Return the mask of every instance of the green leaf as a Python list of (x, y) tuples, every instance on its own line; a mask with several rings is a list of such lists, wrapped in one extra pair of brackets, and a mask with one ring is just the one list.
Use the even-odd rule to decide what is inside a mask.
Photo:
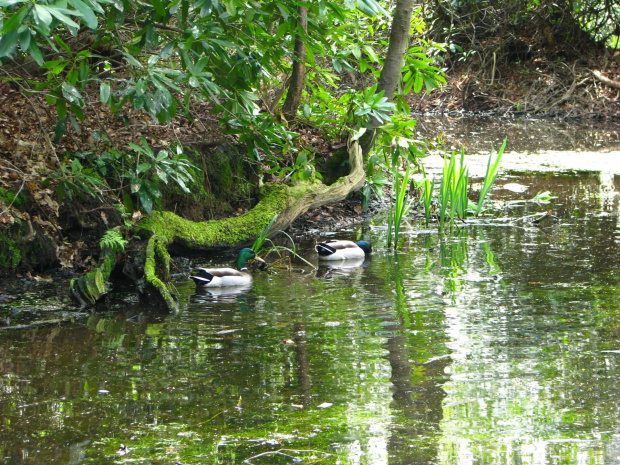
[(58, 199), (59, 202), (62, 203), (64, 199), (65, 195), (64, 183), (63, 182), (59, 182), (59, 183), (57, 186), (56, 191)]
[(132, 212), (134, 211), (134, 207), (133, 202), (131, 196), (127, 191), (123, 191), (123, 204), (126, 212)]
[(89, 7), (95, 12), (100, 14), (104, 14), (106, 12), (100, 4), (110, 4), (113, 2), (110, 0), (83, 0), (85, 4)]
[(5, 21), (2, 30), (3, 35), (19, 27), (30, 10), (30, 7), (27, 5), (21, 8), (18, 12), (12, 15), (9, 19)]
[(61, 22), (71, 28), (79, 29), (79, 24), (78, 24), (70, 18), (64, 13), (71, 14), (74, 16), (83, 16), (80, 12), (73, 10), (69, 10), (61, 8), (53, 7), (46, 7), (51, 15), (55, 17)]
[(157, 184), (145, 178), (143, 186), (144, 185), (146, 185), (152, 197), (159, 198), (161, 198), (161, 193), (158, 187), (157, 188)]
[(27, 0), (0, 0), (0, 8), (7, 6), (10, 6), (21, 3), (26, 3)]
[(379, 11), (377, 7), (378, 6), (375, 2), (368, 0), (358, 0), (357, 5), (358, 9), (367, 15), (373, 17), (377, 16), (377, 15)]
[(65, 119), (66, 119), (67, 109), (66, 101), (63, 99), (58, 98), (56, 102), (56, 106), (57, 114), (59, 121)]
[(79, 76), (79, 80), (81, 84), (81, 90), (83, 91), (90, 72), (90, 66), (89, 68), (88, 63), (86, 60), (82, 60), (80, 63), (78, 74)]
[(225, 3), (225, 7), (228, 14), (232, 17), (234, 17), (236, 15), (237, 11), (237, 7), (235, 3), (235, 0), (229, 0), (229, 1)]
[(39, 23), (43, 23), (45, 26), (49, 27), (51, 24), (53, 19), (47, 7), (43, 5), (39, 4), (35, 4), (34, 8), (34, 14), (35, 22)]
[(39, 66), (43, 66), (44, 62), (43, 56), (35, 40), (31, 40), (29, 48), (28, 51), (29, 51), (32, 58), (36, 61)]
[(152, 0), (152, 3), (153, 7), (159, 16), (160, 17), (162, 18), (166, 16), (166, 9), (162, 1), (160, 0)]
[(7, 34), (4, 34), (0, 40), (0, 58), (11, 55), (17, 44), (18, 34), (18, 29), (16, 28), (12, 30)]
[(342, 71), (342, 67), (341, 62), (339, 59), (333, 58), (332, 61), (332, 63), (336, 72), (339, 73)]
[(111, 92), (111, 88), (109, 83), (102, 83), (100, 87), (100, 99), (103, 104), (107, 104), (109, 101)]
[(76, 134), (81, 135), (81, 130), (80, 126), (76, 120), (71, 116), (70, 115), (69, 119), (76, 133)]
[(147, 189), (145, 185), (142, 185), (138, 193), (140, 201), (146, 213), (151, 213), (153, 209), (153, 199), (151, 193)]
[(414, 89), (414, 91), (416, 94), (420, 92), (424, 83), (421, 73), (417, 73), (415, 76)]
[(368, 45), (364, 45), (364, 50), (373, 61), (373, 62), (378, 63), (380, 61), (378, 56), (374, 49), (370, 46)]
[(77, 103), (83, 105), (82, 97), (79, 91), (73, 86), (66, 82), (63, 82), (61, 86), (63, 95), (69, 103)]
[(143, 68), (143, 65), (135, 58), (130, 53), (124, 52), (123, 53), (123, 54), (126, 60), (130, 65), (135, 66), (139, 68)]
[(284, 22), (280, 23), (276, 31), (275, 37), (276, 41), (282, 38), (287, 34), (289, 33), (290, 29), (290, 24), (287, 22)]
[(298, 157), (296, 161), (296, 165), (299, 166), (306, 163), (307, 161), (307, 157), (306, 153), (302, 152)]
[(95, 14), (92, 9), (80, 0), (68, 0), (71, 5), (78, 11), (81, 12), (82, 20), (86, 26), (93, 30), (97, 29), (98, 23), (97, 18)]
[(161, 59), (165, 60), (171, 57), (173, 52), (176, 45), (175, 42), (168, 42), (162, 49), (160, 53)]
[(66, 129), (67, 117), (65, 116), (60, 120), (56, 126), (55, 131), (54, 143), (56, 143), (60, 142), (66, 131)]
[(77, 103), (81, 104), (79, 106), (75, 104), (71, 103), (70, 107), (71, 111), (80, 121), (84, 121), (85, 117), (84, 118), (84, 113), (81, 107), (83, 107), (85, 102), (81, 101)]
[(19, 32), (19, 39), (20, 47), (22, 51), (25, 51), (29, 49), (32, 37), (30, 29), (26, 28)]
[(141, 174), (147, 171), (152, 167), (151, 163), (143, 162), (145, 163), (140, 163), (137, 167), (137, 173), (140, 174)]
[(145, 153), (144, 149), (141, 147), (133, 143), (129, 142), (128, 145), (135, 151), (139, 153)]
[(361, 128), (353, 133), (351, 141), (352, 142), (359, 140), (359, 139), (367, 130), (367, 128), (365, 127), (361, 127)]

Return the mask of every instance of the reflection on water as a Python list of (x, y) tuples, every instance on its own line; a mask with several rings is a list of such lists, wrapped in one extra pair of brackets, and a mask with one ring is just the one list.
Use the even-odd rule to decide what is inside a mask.
[(356, 273), (361, 273), (364, 271), (360, 268), (365, 268), (369, 266), (371, 258), (362, 258), (349, 260), (335, 261), (320, 261), (316, 275), (318, 277), (331, 278), (341, 276), (350, 275)]
[(533, 153), (550, 150), (570, 152), (575, 151), (596, 151), (620, 150), (620, 127), (617, 123), (601, 121), (560, 121), (542, 118), (522, 118), (508, 119), (493, 117), (486, 118), (474, 117), (451, 118), (427, 116), (415, 117), (417, 121), (416, 129), (421, 135), (428, 138), (435, 138), (442, 133), (446, 143), (446, 149), (459, 151), (463, 146), (468, 154), (479, 153), (487, 153), (493, 148), (497, 151), (505, 137), (509, 140), (508, 151)]
[[(311, 268), (300, 262), (293, 272), (256, 273), (252, 288), (198, 291), (186, 277), (176, 281), (182, 307), (178, 315), (92, 315), (83, 323), (0, 334), (0, 455), (6, 463), (135, 463), (278, 464), (282, 463), (389, 464), (441, 463), (446, 464), (616, 464), (620, 455), (620, 309), (618, 302), (620, 260), (617, 182), (593, 176), (521, 176), (519, 183), (533, 189), (554, 191), (553, 206), (510, 202), (521, 194), (498, 190), (506, 199), (503, 221), (456, 228), (447, 238), (424, 226), (411, 229), (397, 254), (386, 249), (381, 220), (352, 234), (372, 238), (375, 252), (370, 260)], [(562, 221), (547, 227), (509, 219), (551, 209)], [(301, 253), (316, 263), (311, 241), (300, 245)], [(116, 454), (121, 443), (130, 449), (126, 455)]]
[(206, 288), (196, 287), (195, 293), (189, 298), (190, 303), (195, 304), (221, 303), (225, 302), (232, 303), (243, 301), (240, 297), (249, 293), (252, 288), (252, 283), (246, 285), (240, 286), (225, 287), (217, 288), (218, 287)]

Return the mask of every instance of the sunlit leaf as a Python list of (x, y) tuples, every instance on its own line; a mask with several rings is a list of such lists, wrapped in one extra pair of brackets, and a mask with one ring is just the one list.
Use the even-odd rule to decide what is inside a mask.
[(79, 29), (79, 25), (66, 14), (70, 14), (74, 16), (83, 16), (80, 12), (73, 10), (68, 10), (63, 8), (53, 7), (46, 7), (49, 13), (63, 23), (68, 26), (74, 28)]
[(100, 87), (100, 100), (103, 104), (107, 104), (109, 101), (111, 92), (111, 88), (109, 84), (107, 83), (102, 83)]
[(63, 95), (68, 102), (73, 103), (78, 103), (78, 102), (82, 103), (82, 97), (79, 91), (73, 86), (66, 82), (63, 82), (61, 86), (62, 91)]

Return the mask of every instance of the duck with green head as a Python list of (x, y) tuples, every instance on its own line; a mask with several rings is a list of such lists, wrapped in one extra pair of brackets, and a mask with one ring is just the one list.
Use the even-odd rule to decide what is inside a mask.
[(196, 274), (189, 277), (195, 282), (197, 287), (206, 288), (216, 288), (238, 286), (243, 286), (252, 283), (252, 276), (247, 266), (248, 260), (253, 259), (263, 261), (259, 258), (257, 258), (255, 252), (248, 248), (244, 248), (239, 253), (236, 264), (237, 269), (231, 268), (196, 268)]
[(347, 240), (337, 240), (333, 239), (327, 241), (318, 243), (316, 246), (319, 260), (331, 261), (340, 260), (354, 260), (363, 259), (373, 251), (370, 243), (366, 241), (359, 241), (355, 242)]

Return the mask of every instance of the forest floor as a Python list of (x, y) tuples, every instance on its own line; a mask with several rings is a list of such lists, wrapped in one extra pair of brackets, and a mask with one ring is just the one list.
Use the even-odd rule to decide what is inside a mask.
[[(156, 125), (149, 117), (129, 109), (121, 117), (113, 115), (99, 104), (99, 94), (93, 90), (87, 97), (86, 118), (77, 132), (69, 123), (66, 134), (57, 142), (53, 141), (57, 122), (54, 109), (36, 95), (27, 95), (8, 81), (0, 81), (0, 195), (7, 191), (23, 194), (29, 207), (26, 211), (16, 208), (18, 197), (0, 196), (0, 228), (8, 228), (18, 219), (30, 221), (45, 231), (56, 243), (59, 263), (62, 268), (83, 271), (86, 254), (77, 252), (80, 247), (64, 233), (68, 214), (56, 194), (54, 187), (46, 182), (50, 175), (58, 174), (60, 166), (68, 167), (64, 153), (100, 152), (110, 147), (127, 148), (129, 142), (139, 143), (140, 137), (145, 137), (148, 143), (158, 147), (166, 147), (176, 142), (183, 144), (210, 143), (226, 140), (220, 133), (218, 119), (209, 112), (209, 105), (195, 106), (193, 122), (181, 115), (170, 125)], [(602, 81), (601, 76), (617, 83), (620, 79), (620, 53), (614, 53), (571, 62), (536, 62), (477, 70), (472, 64), (460, 63), (447, 70), (447, 85), (430, 93), (422, 92), (409, 98), (414, 115), (460, 118), (467, 116), (487, 116), (510, 119), (522, 117), (557, 118), (580, 121), (598, 120), (620, 121), (620, 89)], [(344, 228), (371, 216), (383, 207), (381, 201), (375, 201), (368, 212), (363, 212), (356, 198), (305, 213), (291, 228), (299, 234)], [(82, 201), (74, 199), (73, 203), (83, 208), (94, 209), (100, 208), (99, 202), (110, 199), (89, 199)], [(458, 146), (462, 143), (456, 135), (445, 142)], [(112, 199), (118, 193), (111, 191), (105, 194)], [(422, 133), (423, 138), (437, 135)], [(315, 139), (319, 134), (307, 134)]]

